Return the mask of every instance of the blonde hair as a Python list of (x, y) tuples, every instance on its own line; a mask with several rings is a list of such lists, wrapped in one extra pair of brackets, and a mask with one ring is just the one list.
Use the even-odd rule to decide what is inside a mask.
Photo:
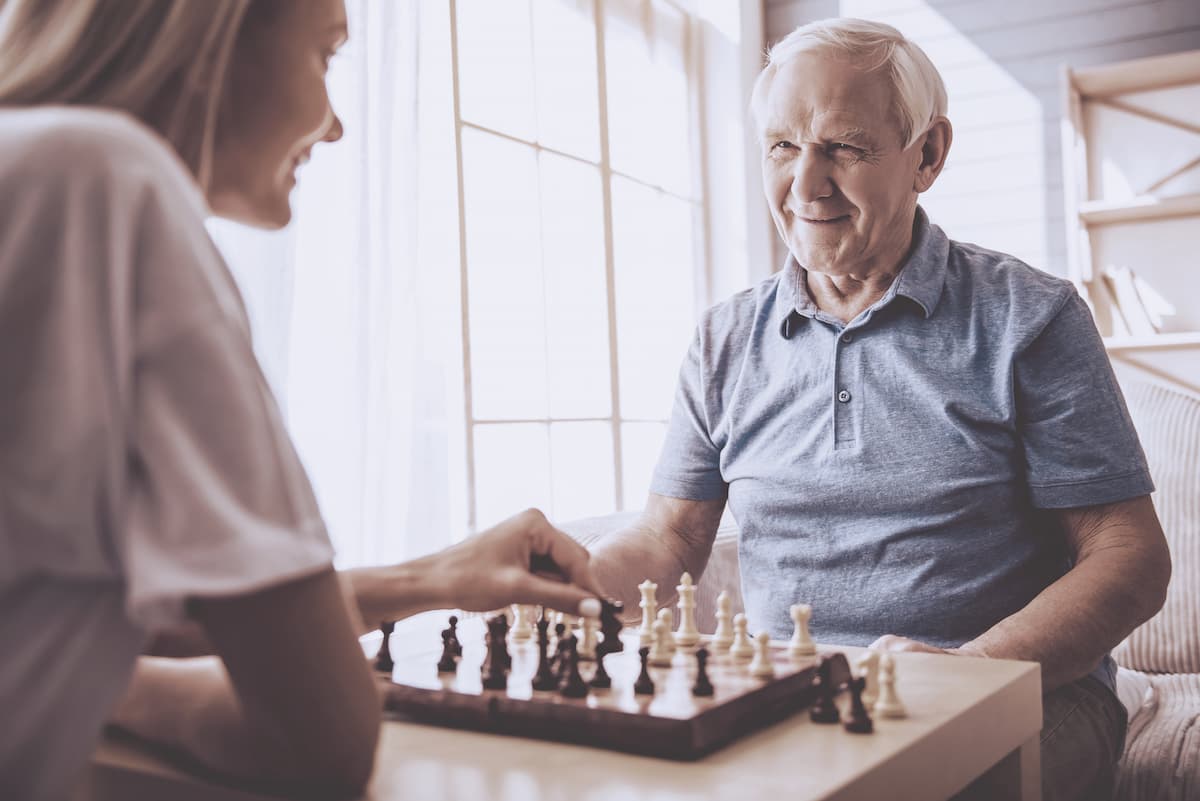
[(126, 111), (160, 132), (174, 147), (204, 188), (208, 185), (219, 110), (234, 45), (251, 0), (0, 0), (0, 106), (55, 104), (100, 106)]
[(894, 111), (898, 119), (905, 148), (911, 146), (925, 131), (935, 118), (946, 115), (948, 103), (944, 83), (937, 69), (922, 49), (889, 24), (853, 18), (831, 18), (810, 23), (797, 28), (771, 48), (767, 55), (767, 64), (756, 80), (751, 101), (754, 114), (760, 125), (762, 107), (771, 81), (781, 65), (806, 52), (834, 52), (849, 56), (864, 72), (885, 69), (894, 91), (895, 101)]

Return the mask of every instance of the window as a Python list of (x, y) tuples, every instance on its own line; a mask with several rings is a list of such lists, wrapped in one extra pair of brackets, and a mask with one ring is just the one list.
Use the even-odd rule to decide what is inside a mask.
[(481, 529), (530, 504), (559, 520), (641, 506), (669, 417), (678, 367), (694, 328), (696, 312), (710, 301), (703, 231), (704, 205), (695, 20), (686, 8), (664, 0), (457, 0), (451, 7), (459, 216), (469, 526)]

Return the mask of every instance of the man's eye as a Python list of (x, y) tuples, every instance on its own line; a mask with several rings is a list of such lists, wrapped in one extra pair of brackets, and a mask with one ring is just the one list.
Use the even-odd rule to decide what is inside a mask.
[(861, 152), (861, 149), (847, 143), (836, 142), (830, 145), (830, 150), (834, 152), (841, 152), (854, 153)]
[(787, 141), (779, 141), (772, 145), (772, 150), (787, 149), (795, 148), (791, 142)]

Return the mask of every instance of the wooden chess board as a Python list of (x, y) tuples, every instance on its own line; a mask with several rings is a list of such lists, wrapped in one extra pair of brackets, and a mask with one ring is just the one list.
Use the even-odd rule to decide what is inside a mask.
[[(539, 660), (536, 642), (509, 643), (512, 665), (506, 690), (483, 690), (479, 671), (486, 652), (480, 621), (464, 621), (459, 630), (464, 651), (455, 674), (438, 674), (436, 652), (399, 655), (391, 675), (382, 677), (386, 712), (394, 719), (585, 745), (669, 759), (695, 760), (742, 736), (772, 724), (810, 705), (815, 699), (818, 656), (795, 661), (787, 655), (785, 644), (771, 644), (776, 677), (764, 680), (750, 675), (747, 661), (738, 662), (727, 655), (711, 656), (707, 672), (715, 690), (712, 698), (694, 697), (691, 692), (697, 670), (694, 649), (678, 649), (670, 667), (649, 667), (655, 686), (654, 696), (634, 694), (633, 684), (640, 671), (637, 632), (623, 631), (624, 650), (606, 657), (605, 666), (612, 678), (612, 689), (591, 691), (585, 699), (563, 698), (557, 691), (539, 692), (530, 687)], [(841, 686), (850, 675), (844, 655), (830, 655), (834, 686)], [(592, 679), (595, 662), (579, 662), (584, 681)]]

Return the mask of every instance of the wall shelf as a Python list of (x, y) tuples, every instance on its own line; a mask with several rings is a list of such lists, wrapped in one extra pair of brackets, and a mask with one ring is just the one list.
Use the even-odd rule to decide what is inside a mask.
[(1079, 220), (1086, 225), (1106, 225), (1200, 215), (1200, 192), (1172, 197), (1162, 198), (1143, 196), (1121, 201), (1090, 201), (1080, 203), (1078, 209)]
[(1143, 336), (1110, 337), (1104, 338), (1104, 344), (1109, 353), (1141, 351), (1161, 351), (1196, 348), (1200, 346), (1200, 332), (1186, 332), (1182, 333), (1167, 333)]

